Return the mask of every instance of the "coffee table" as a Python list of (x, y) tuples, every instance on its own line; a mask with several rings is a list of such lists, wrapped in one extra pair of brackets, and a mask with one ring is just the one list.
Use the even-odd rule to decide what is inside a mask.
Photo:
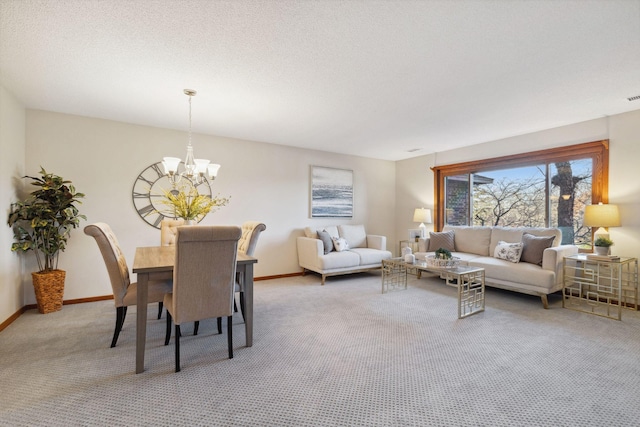
[(393, 258), (388, 260), (383, 260), (382, 273), (383, 293), (389, 288), (389, 284), (393, 283), (396, 289), (406, 289), (406, 278), (407, 270), (415, 269), (418, 273), (418, 278), (421, 271), (437, 274), (444, 279), (446, 284), (457, 288), (458, 300), (458, 318), (462, 319), (471, 315), (484, 311), (485, 307), (485, 268), (460, 266), (449, 268), (434, 267), (423, 260), (417, 260), (412, 264), (408, 264), (404, 262), (403, 258)]

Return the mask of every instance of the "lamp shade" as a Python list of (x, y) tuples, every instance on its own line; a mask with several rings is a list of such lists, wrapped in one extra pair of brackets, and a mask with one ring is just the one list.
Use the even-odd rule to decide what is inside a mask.
[(597, 205), (589, 205), (585, 207), (584, 220), (584, 225), (590, 227), (617, 227), (621, 225), (619, 211), (617, 205), (605, 204), (600, 203)]
[(430, 209), (422, 208), (416, 208), (414, 212), (413, 221), (413, 222), (426, 223), (431, 223), (432, 219), (431, 218), (431, 213)]

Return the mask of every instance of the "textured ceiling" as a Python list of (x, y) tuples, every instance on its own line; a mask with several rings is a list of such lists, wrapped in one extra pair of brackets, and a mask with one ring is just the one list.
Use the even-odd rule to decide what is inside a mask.
[(186, 87), (199, 91), (193, 102), (193, 132), (238, 138), (383, 159), (397, 160), (640, 109), (640, 102), (626, 99), (640, 94), (640, 0), (468, 1), (267, 1), (263, 0), (201, 1), (0, 0), (0, 74), (3, 83), (26, 107), (182, 130), (187, 130), (187, 97), (181, 92)]

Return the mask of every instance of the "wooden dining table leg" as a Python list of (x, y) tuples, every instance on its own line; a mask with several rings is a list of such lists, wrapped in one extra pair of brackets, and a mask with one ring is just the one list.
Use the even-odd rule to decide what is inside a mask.
[(146, 337), (147, 315), (148, 285), (149, 274), (141, 273), (137, 273), (137, 311), (136, 334), (136, 374), (144, 372), (144, 364)]
[(254, 286), (253, 277), (253, 263), (248, 263), (244, 265), (244, 287), (245, 309), (244, 316), (245, 322), (246, 344), (247, 347), (251, 347), (253, 342), (253, 284)]

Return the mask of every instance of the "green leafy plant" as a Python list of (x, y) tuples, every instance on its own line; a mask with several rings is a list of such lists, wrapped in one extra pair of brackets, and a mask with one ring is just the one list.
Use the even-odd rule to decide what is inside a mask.
[(446, 249), (442, 248), (440, 248), (435, 251), (435, 258), (438, 259), (451, 259), (452, 257), (452, 255), (450, 251)]
[(611, 239), (604, 237), (598, 237), (594, 242), (594, 246), (605, 247), (609, 247), (613, 245), (614, 243)]
[(164, 191), (165, 198), (159, 202), (170, 208), (166, 211), (162, 212), (165, 216), (171, 216), (188, 220), (200, 221), (209, 213), (216, 210), (220, 207), (225, 206), (229, 203), (230, 198), (220, 197), (212, 197), (205, 195), (199, 194), (196, 188), (191, 187), (187, 190), (184, 189), (180, 190)]
[(59, 253), (65, 250), (72, 229), (79, 226), (80, 219), (87, 219), (84, 215), (80, 214), (76, 206), (85, 195), (76, 191), (73, 185), (59, 176), (47, 172), (41, 166), (40, 177), (23, 176), (32, 180), (31, 184), (40, 188), (30, 193), (25, 200), (12, 203), (9, 211), (7, 223), (14, 231), (14, 242), (11, 247), (12, 251), (23, 252), (34, 251), (37, 259), (39, 271), (42, 272), (57, 269)]

